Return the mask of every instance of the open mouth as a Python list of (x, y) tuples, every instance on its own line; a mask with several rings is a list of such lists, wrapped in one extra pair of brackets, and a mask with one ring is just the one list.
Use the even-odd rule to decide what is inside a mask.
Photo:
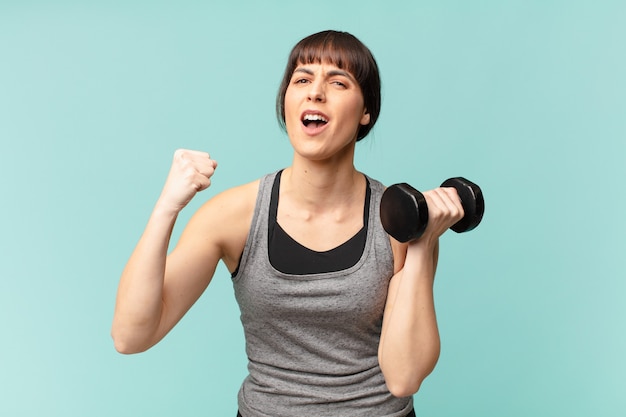
[(318, 113), (307, 113), (302, 117), (302, 122), (305, 127), (318, 128), (323, 126), (328, 123), (328, 119), (324, 116)]

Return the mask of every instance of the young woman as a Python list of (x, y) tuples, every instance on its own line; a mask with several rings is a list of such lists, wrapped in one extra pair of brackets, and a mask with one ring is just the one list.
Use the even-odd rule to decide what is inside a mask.
[(220, 259), (231, 273), (245, 334), (249, 374), (239, 392), (240, 415), (244, 417), (289, 416), (339, 416), (396, 417), (413, 416), (412, 396), (437, 362), (440, 345), (433, 300), (433, 283), (437, 261), (439, 236), (464, 216), (456, 190), (442, 187), (425, 193), (429, 208), (429, 224), (421, 239), (403, 245), (384, 233), (377, 213), (384, 186), (354, 168), (355, 143), (368, 134), (380, 112), (380, 84), (377, 64), (367, 47), (349, 33), (326, 31), (304, 38), (292, 49), (277, 100), (277, 112), (293, 146), (293, 161), (289, 167), (217, 195), (203, 205), (191, 219), (174, 250), (167, 255), (169, 240), (177, 215), (196, 193), (207, 188), (217, 165), (207, 153), (185, 150), (176, 151), (169, 176), (144, 232), (120, 279), (112, 331), (116, 349), (124, 354), (145, 351), (163, 338), (207, 288)]

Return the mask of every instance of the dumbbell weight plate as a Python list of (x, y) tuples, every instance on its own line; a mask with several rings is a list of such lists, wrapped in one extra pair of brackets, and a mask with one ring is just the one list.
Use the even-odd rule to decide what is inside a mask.
[(380, 216), (383, 227), (388, 234), (400, 242), (407, 242), (411, 240), (419, 238), (424, 232), (426, 228), (428, 220), (428, 210), (426, 201), (422, 193), (405, 183), (399, 183), (388, 187), (383, 194), (380, 207)]
[(454, 177), (443, 182), (440, 187), (452, 187), (456, 189), (461, 201), (465, 213), (463, 218), (450, 228), (457, 233), (466, 232), (472, 230), (481, 222), (484, 212), (484, 200), (482, 192), (479, 186), (462, 177)]

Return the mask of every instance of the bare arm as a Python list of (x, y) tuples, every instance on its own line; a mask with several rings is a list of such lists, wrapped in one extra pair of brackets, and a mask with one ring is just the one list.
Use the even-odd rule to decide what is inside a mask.
[[(168, 332), (199, 296), (209, 283), (221, 254), (218, 240), (214, 239), (194, 251), (183, 251), (175, 250), (168, 259), (167, 252), (172, 230), (178, 214), (197, 192), (207, 188), (216, 165), (207, 153), (179, 150), (175, 154), (171, 170), (163, 190), (145, 229), (122, 274), (119, 285), (112, 328), (112, 335), (117, 350), (123, 353), (133, 353), (145, 350), (155, 344)], [(192, 242), (198, 239), (191, 231), (182, 241)]]
[(463, 217), (463, 211), (455, 189), (438, 189), (425, 193), (429, 209), (429, 220), (427, 230), (421, 238), (406, 245), (394, 242), (395, 253), (401, 253), (396, 257), (397, 271), (390, 283), (383, 321), (383, 326), (379, 348), (379, 362), (389, 389), (395, 396), (401, 397), (411, 395), (418, 391), (422, 382), (433, 370), (439, 357), (440, 343), (434, 304), (433, 286), (438, 257), (438, 238), (451, 226)]

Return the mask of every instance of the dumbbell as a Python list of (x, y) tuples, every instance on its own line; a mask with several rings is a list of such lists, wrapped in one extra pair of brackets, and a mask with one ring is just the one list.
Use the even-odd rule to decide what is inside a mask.
[[(389, 186), (383, 193), (380, 206), (380, 217), (384, 230), (395, 239), (403, 243), (417, 239), (424, 233), (428, 222), (428, 209), (426, 200), (422, 193), (406, 183), (400, 183)], [(464, 212), (464, 217), (450, 228), (454, 231), (460, 233), (472, 230), (481, 222), (484, 211), (484, 201), (482, 192), (479, 186), (462, 177), (455, 177), (442, 182), (441, 187), (452, 187), (456, 189), (461, 201)]]

